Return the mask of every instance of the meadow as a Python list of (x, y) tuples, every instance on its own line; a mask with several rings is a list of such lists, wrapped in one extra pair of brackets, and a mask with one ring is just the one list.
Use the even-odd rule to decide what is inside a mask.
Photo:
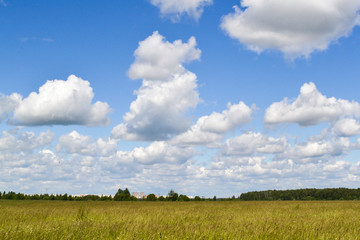
[(266, 202), (254, 201), (212, 201), (190, 202), (112, 202), (91, 201), (83, 202), (59, 201), (14, 201), (0, 200), (0, 239), (360, 239), (360, 201), (271, 201)]

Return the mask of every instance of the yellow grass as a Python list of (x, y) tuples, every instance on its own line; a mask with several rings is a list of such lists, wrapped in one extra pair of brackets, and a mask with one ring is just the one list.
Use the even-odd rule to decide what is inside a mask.
[(238, 201), (220, 202), (73, 202), (51, 201), (0, 201), (0, 239), (360, 239), (360, 201), (298, 202), (294, 201), (284, 202), (242, 202)]

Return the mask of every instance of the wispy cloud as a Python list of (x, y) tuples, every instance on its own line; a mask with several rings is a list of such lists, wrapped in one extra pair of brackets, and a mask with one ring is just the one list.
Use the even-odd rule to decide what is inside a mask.
[(41, 40), (45, 42), (54, 42), (54, 39), (50, 38), (42, 38)]
[(55, 40), (51, 38), (47, 37), (45, 38), (29, 37), (23, 37), (19, 38), (20, 43), (21, 42), (25, 42), (23, 43), (31, 41), (38, 41), (47, 42), (51, 43), (49, 42), (54, 42)]
[(190, 1), (182, 0), (150, 0), (151, 4), (159, 8), (162, 15), (166, 16), (170, 16), (171, 18), (174, 22), (178, 22), (181, 18), (183, 15), (187, 15), (196, 20), (198, 20), (201, 16), (203, 12), (205, 6), (211, 5), (213, 2), (213, 0), (194, 0)]

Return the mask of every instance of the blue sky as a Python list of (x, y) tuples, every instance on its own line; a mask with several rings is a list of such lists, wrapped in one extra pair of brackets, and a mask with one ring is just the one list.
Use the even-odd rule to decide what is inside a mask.
[(360, 99), (359, 95), (360, 55), (360, 0), (323, 0), (317, 1), (245, 0), (241, 1), (197, 0), (80, 1), (32, 1), (4, 0), (0, 3), (0, 77), (1, 81), (0, 96), (0, 190), (30, 193), (113, 194), (119, 188), (127, 187), (132, 191), (165, 194), (171, 189), (183, 194), (207, 196), (230, 196), (253, 190), (338, 187), (357, 188), (360, 176)]

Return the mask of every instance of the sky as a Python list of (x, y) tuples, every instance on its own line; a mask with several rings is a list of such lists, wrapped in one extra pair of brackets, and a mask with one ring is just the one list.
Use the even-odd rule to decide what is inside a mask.
[(359, 188), (360, 174), (360, 0), (284, 0), (120, 0), (94, 1), (0, 0), (0, 182), (0, 191), (12, 191), (26, 193), (113, 194), (120, 188), (129, 188), (131, 192), (143, 192), (164, 195), (171, 189), (190, 196), (227, 197), (254, 190), (340, 187)]

